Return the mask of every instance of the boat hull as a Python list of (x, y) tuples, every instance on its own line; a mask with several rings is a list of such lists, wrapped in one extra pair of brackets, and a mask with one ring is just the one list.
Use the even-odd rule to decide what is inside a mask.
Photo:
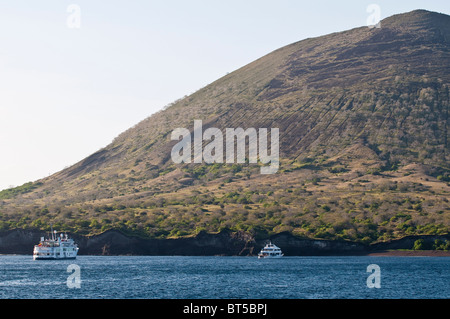
[(34, 255), (33, 260), (72, 260), (76, 259), (76, 255), (75, 257), (49, 257), (39, 256), (35, 256)]
[(270, 256), (266, 256), (260, 255), (259, 254), (258, 259), (274, 259), (283, 257), (285, 255), (281, 254), (283, 255)]

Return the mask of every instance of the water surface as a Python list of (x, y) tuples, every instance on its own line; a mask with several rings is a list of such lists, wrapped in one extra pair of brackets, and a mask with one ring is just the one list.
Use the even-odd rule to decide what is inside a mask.
[[(26, 299), (33, 298), (77, 298), (183, 299), (228, 298), (247, 299), (295, 299), (312, 298), (316, 299), (369, 298), (397, 299), (402, 298), (450, 298), (450, 257), (284, 257), (280, 259), (266, 259), (260, 260), (254, 257), (235, 257), (127, 256), (78, 256), (76, 260), (50, 261), (33, 261), (31, 256), (20, 256), (2, 255), (0, 259), (0, 298)], [(367, 279), (372, 273), (367, 272), (367, 267), (373, 263), (380, 267), (380, 288), (368, 288)], [(77, 275), (66, 270), (71, 263), (79, 266), (80, 288), (68, 288), (74, 284), (73, 279), (67, 284), (67, 277)]]

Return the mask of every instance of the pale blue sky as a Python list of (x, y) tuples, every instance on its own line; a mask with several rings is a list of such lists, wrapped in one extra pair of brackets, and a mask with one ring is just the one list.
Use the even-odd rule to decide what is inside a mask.
[[(0, 1), (0, 189), (39, 179), (73, 164), (108, 144), (119, 134), (178, 98), (191, 93), (230, 72), (278, 48), (303, 39), (366, 25), (368, 15), (366, 9), (369, 4), (379, 4), (382, 18), (416, 9), (424, 9), (450, 14), (450, 0), (409, 1), (361, 1), (227, 0), (164, 1), (112, 0), (105, 1), (85, 0), (37, 0)], [(80, 7), (80, 28), (68, 28), (67, 21), (70, 14), (67, 10), (72, 3)]]

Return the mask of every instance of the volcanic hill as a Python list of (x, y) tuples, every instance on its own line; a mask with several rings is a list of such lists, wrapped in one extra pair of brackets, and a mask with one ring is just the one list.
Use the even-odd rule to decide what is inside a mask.
[[(382, 20), (380, 28), (361, 27), (346, 31), (303, 40), (283, 47), (223, 77), (194, 93), (175, 102), (121, 134), (109, 145), (69, 168), (43, 179), (0, 192), (0, 230), (19, 228), (48, 229), (51, 223), (55, 229), (81, 234), (96, 234), (112, 229), (147, 238), (162, 238), (191, 236), (203, 231), (212, 233), (226, 229), (245, 232), (260, 239), (283, 231), (306, 238), (337, 239), (368, 243), (382, 242), (410, 235), (436, 235), (450, 233), (449, 101), (450, 63), (450, 16), (421, 9)], [(226, 163), (176, 164), (171, 160), (171, 149), (178, 142), (170, 140), (174, 128), (193, 128), (194, 120), (203, 120), (203, 128), (280, 128), (280, 166), (277, 174), (260, 174), (260, 164), (230, 164)]]

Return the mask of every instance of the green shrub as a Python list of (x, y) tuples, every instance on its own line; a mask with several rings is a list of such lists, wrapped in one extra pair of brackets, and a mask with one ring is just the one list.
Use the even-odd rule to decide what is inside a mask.
[(424, 250), (425, 248), (425, 243), (423, 239), (419, 239), (415, 241), (413, 246), (413, 250)]

